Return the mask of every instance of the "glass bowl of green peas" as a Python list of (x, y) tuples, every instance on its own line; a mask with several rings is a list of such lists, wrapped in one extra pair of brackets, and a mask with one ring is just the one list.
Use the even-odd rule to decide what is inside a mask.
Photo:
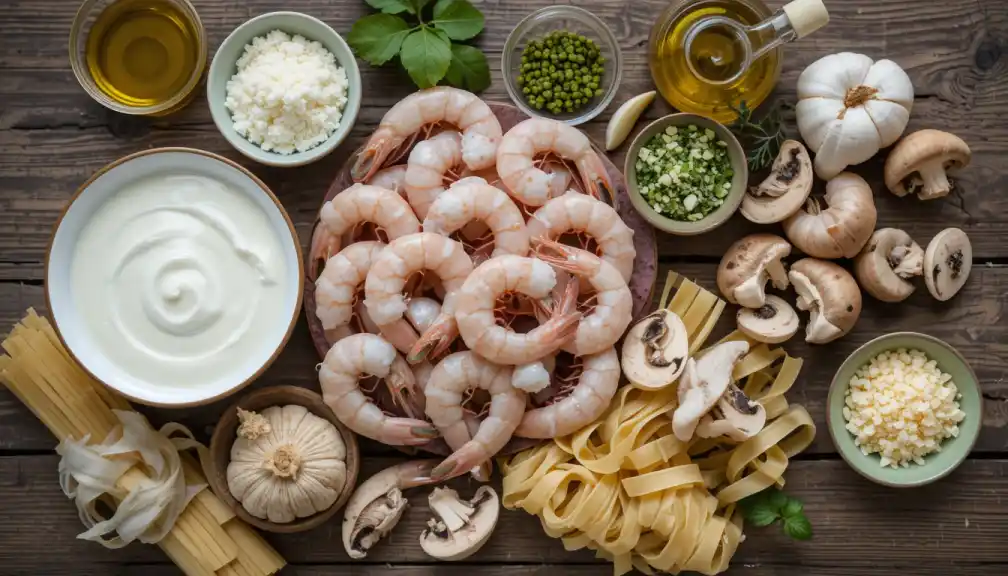
[(588, 10), (568, 5), (556, 5), (540, 9), (528, 15), (512, 31), (506, 40), (502, 55), (502, 71), (510, 98), (522, 111), (531, 116), (552, 118), (572, 125), (578, 125), (594, 119), (612, 102), (618, 90), (622, 73), (622, 58), (616, 38), (604, 22)]

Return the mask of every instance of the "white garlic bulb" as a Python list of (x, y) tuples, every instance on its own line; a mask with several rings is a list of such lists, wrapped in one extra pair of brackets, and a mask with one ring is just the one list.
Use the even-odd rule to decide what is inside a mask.
[(326, 510), (336, 501), (346, 482), (346, 446), (337, 428), (330, 422), (313, 414), (302, 405), (271, 406), (259, 414), (238, 409), (240, 424), (237, 432), (238, 436), (231, 449), (231, 460), (227, 469), (227, 481), (230, 492), (251, 515), (277, 523), (286, 523)]

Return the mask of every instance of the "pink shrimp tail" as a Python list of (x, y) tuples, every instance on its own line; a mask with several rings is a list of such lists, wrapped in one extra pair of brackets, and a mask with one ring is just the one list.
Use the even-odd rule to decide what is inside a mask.
[(332, 233), (324, 223), (320, 222), (315, 227), (313, 233), (309, 251), (308, 275), (309, 279), (314, 282), (319, 276), (327, 261), (341, 250), (342, 244), (340, 237)]
[(457, 450), (433, 469), (431, 473), (431, 479), (440, 482), (449, 480), (475, 470), (487, 462), (489, 457), (482, 452), (478, 443), (471, 440)]
[(436, 358), (445, 352), (457, 338), (459, 334), (457, 323), (451, 314), (442, 313), (435, 321), (428, 330), (424, 332), (410, 350), (407, 356), (407, 361), (411, 364), (416, 364), (428, 358)]
[(384, 160), (381, 152), (384, 146), (384, 141), (373, 142), (369, 142), (366, 147), (359, 152), (355, 161), (351, 169), (351, 175), (355, 183), (363, 183), (370, 179), (380, 168)]
[(439, 432), (428, 422), (421, 420), (409, 418), (388, 418), (378, 438), (373, 438), (384, 444), (392, 446), (420, 446), (426, 444), (439, 436)]

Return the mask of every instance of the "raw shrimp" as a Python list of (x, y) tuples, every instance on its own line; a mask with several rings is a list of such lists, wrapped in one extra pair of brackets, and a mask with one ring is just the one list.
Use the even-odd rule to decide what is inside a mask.
[(587, 193), (608, 203), (613, 203), (613, 187), (602, 159), (593, 148), (589, 139), (578, 129), (558, 121), (542, 118), (533, 118), (519, 123), (505, 134), (497, 151), (497, 171), (506, 187), (517, 200), (527, 206), (537, 207), (546, 203), (549, 198), (565, 191), (568, 180), (563, 173), (550, 174), (544, 171), (536, 157), (543, 154), (558, 157), (573, 163)]
[[(418, 342), (416, 332), (405, 317), (407, 309), (407, 299), (403, 293), (411, 276), (429, 271), (437, 275), (446, 292), (445, 307), (473, 270), (472, 261), (458, 241), (436, 234), (422, 232), (394, 239), (374, 262), (365, 281), (365, 306), (384, 336), (403, 353), (408, 353)], [(458, 334), (450, 308), (442, 312), (425, 334), (430, 342), (437, 341), (431, 348), (436, 354), (448, 347)], [(410, 363), (414, 363), (424, 358), (414, 358), (411, 354)]]
[(368, 180), (367, 184), (384, 188), (394, 191), (404, 198), (406, 198), (406, 192), (404, 186), (407, 168), (407, 165), (395, 165), (379, 170), (373, 177)]
[(535, 237), (532, 242), (534, 255), (558, 269), (580, 278), (586, 279), (595, 292), (587, 304), (591, 311), (582, 318), (573, 340), (565, 344), (563, 349), (577, 357), (601, 352), (614, 345), (626, 331), (632, 319), (633, 298), (627, 284), (618, 270), (611, 264), (588, 251), (567, 246), (555, 241)]
[(594, 421), (605, 412), (618, 388), (621, 372), (619, 360), (615, 347), (609, 347), (605, 352), (581, 357), (581, 372), (577, 383), (563, 399), (543, 407), (531, 409), (525, 412), (515, 433), (518, 437), (541, 439), (553, 439), (571, 434)]
[(554, 353), (574, 335), (581, 317), (581, 313), (571, 310), (570, 300), (576, 299), (577, 282), (570, 282), (564, 300), (557, 304), (558, 313), (542, 324), (524, 335), (497, 324), (495, 313), (498, 299), (516, 292), (535, 299), (545, 299), (550, 297), (557, 281), (556, 272), (542, 260), (512, 255), (504, 255), (489, 260), (478, 266), (466, 280), (462, 288), (456, 295), (454, 311), (460, 334), (469, 348), (492, 362), (507, 365), (520, 365), (532, 363)]
[(535, 212), (527, 226), (531, 237), (543, 237), (551, 240), (570, 233), (582, 233), (596, 242), (602, 258), (617, 268), (625, 281), (629, 282), (632, 275), (636, 253), (634, 245), (634, 232), (623, 221), (615, 209), (605, 203), (584, 194), (570, 191), (563, 195), (550, 200)]
[(458, 129), (462, 134), (463, 161), (470, 169), (480, 169), (492, 166), (496, 160), (496, 152), (502, 138), (502, 127), (487, 103), (474, 94), (467, 91), (449, 87), (436, 87), (413, 93), (397, 103), (384, 115), (377, 130), (373, 133), (358, 156), (351, 171), (354, 181), (365, 181), (372, 176), (389, 160), (402, 155), (419, 135), (439, 125), (449, 125)]
[[(349, 333), (346, 329), (351, 323), (354, 317), (359, 294), (370, 268), (380, 252), (385, 248), (386, 244), (376, 241), (367, 241), (351, 244), (329, 259), (315, 284), (316, 315), (321, 322), (326, 334), (327, 341), (331, 344)], [(362, 318), (362, 322), (371, 320)]]
[(356, 334), (342, 339), (331, 347), (319, 369), (319, 380), (324, 400), (342, 423), (356, 433), (388, 445), (403, 446), (421, 445), (438, 436), (438, 432), (427, 422), (417, 419), (392, 417), (387, 415), (364, 394), (359, 385), (361, 376), (371, 375), (384, 380), (397, 404), (402, 407), (412, 405), (408, 397), (416, 393), (414, 376), (409, 366), (389, 343), (379, 336), (371, 334)]
[(318, 275), (318, 262), (327, 260), (340, 251), (342, 244), (341, 236), (366, 223), (373, 223), (383, 230), (390, 240), (420, 231), (420, 223), (407, 201), (394, 192), (387, 189), (368, 185), (355, 184), (337, 195), (322, 206), (320, 213), (320, 221), (314, 232), (310, 249), (309, 278), (314, 281)]
[(448, 131), (437, 134), (430, 139), (418, 142), (409, 155), (404, 183), (407, 198), (418, 218), (424, 218), (433, 202), (442, 194), (450, 183), (458, 180), (461, 170), (455, 171), (462, 161), (462, 153), (461, 136), (458, 132)]
[[(508, 254), (524, 256), (529, 252), (529, 236), (525, 221), (519, 209), (507, 194), (478, 177), (470, 177), (457, 182), (435, 200), (423, 222), (423, 231), (448, 236), (463, 229), (467, 224), (476, 221), (484, 222), (488, 226), (492, 236), (493, 250), (490, 257)], [(480, 253), (482, 246), (476, 246), (476, 251)], [(482, 254), (479, 258), (486, 259)]]
[[(454, 453), (432, 471), (431, 476), (439, 481), (455, 477), (467, 471), (479, 476), (485, 475), (479, 468), (505, 446), (521, 420), (525, 409), (525, 395), (511, 386), (511, 369), (496, 365), (471, 352), (458, 352), (448, 356), (435, 366), (426, 390), (426, 413)], [(488, 416), (482, 421), (476, 434), (471, 436), (464, 414), (464, 395), (472, 388), (485, 389), (491, 396)]]
[(442, 304), (432, 298), (422, 297), (414, 297), (409, 300), (405, 313), (406, 318), (419, 333), (425, 332), (431, 328), (440, 315), (442, 310)]

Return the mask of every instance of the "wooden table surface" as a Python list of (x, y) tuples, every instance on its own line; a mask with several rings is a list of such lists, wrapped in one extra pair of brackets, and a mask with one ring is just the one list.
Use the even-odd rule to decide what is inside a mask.
[[(882, 155), (857, 169), (875, 188), (880, 226), (902, 227), (923, 245), (945, 226), (960, 226), (971, 236), (975, 256), (973, 277), (953, 302), (937, 304), (923, 288), (902, 305), (883, 305), (868, 298), (859, 323), (849, 336), (826, 347), (810, 348), (796, 338), (787, 349), (807, 361), (789, 400), (805, 405), (820, 427), (816, 441), (787, 471), (787, 490), (802, 499), (816, 532), (812, 542), (793, 543), (772, 529), (750, 529), (729, 573), (749, 576), (946, 575), (983, 576), (1008, 572), (1008, 193), (1008, 2), (1001, 0), (827, 0), (833, 21), (810, 38), (787, 46), (778, 97), (793, 102), (796, 78), (804, 67), (822, 55), (850, 49), (895, 60), (909, 72), (917, 93), (909, 130), (928, 127), (949, 130), (963, 137), (973, 149), (973, 164), (957, 179), (958, 191), (947, 199), (927, 203), (893, 197), (881, 185)], [(214, 127), (202, 94), (181, 113), (154, 122), (114, 115), (90, 100), (74, 79), (67, 59), (67, 35), (79, 0), (8, 0), (0, 3), (0, 270), (0, 328), (16, 322), (30, 305), (44, 310), (42, 280), (45, 247), (58, 214), (75, 189), (98, 168), (133, 151), (160, 146), (191, 146), (226, 155), (251, 168), (271, 186), (295, 221), (304, 243), (325, 189), (345, 156), (370, 133), (388, 107), (411, 91), (411, 83), (399, 69), (376, 70), (362, 63), (365, 99), (353, 136), (328, 159), (306, 168), (282, 170), (252, 164), (233, 151)], [(982, 433), (972, 457), (948, 479), (923, 489), (896, 491), (869, 484), (839, 460), (825, 427), (825, 402), (830, 378), (846, 354), (869, 339), (893, 330), (918, 330), (949, 341), (969, 358), (981, 380), (986, 401)], [(7, 390), (0, 390), (0, 574), (177, 574), (157, 548), (138, 544), (112, 552), (74, 538), (82, 529), (74, 509), (58, 489), (53, 437)], [(490, 543), (478, 554), (460, 565), (434, 564), (419, 548), (417, 537), (428, 517), (425, 490), (410, 494), (412, 505), (395, 532), (362, 562), (351, 564), (340, 542), (339, 520), (302, 535), (268, 537), (291, 564), (288, 574), (543, 574), (608, 575), (611, 567), (586, 552), (569, 553), (543, 533), (537, 520), (520, 512), (504, 512)], [(367, 8), (361, 0), (195, 0), (214, 49), (233, 28), (250, 17), (280, 8), (318, 16), (344, 35)], [(649, 28), (664, 0), (587, 0), (580, 2), (604, 19), (618, 37), (626, 64), (618, 101), (652, 88), (645, 58)], [(661, 277), (672, 268), (714, 289), (714, 271), (726, 246), (755, 227), (737, 217), (716, 233), (690, 240), (659, 235)], [(548, 3), (540, 0), (478, 1), (488, 23), (480, 41), (495, 75), (487, 99), (508, 100), (497, 65), (507, 32), (527, 13)], [(318, 360), (302, 320), (284, 354), (256, 385), (296, 384), (317, 388), (314, 367)], [(204, 435), (223, 407), (219, 404), (199, 409), (146, 411), (156, 424), (176, 419)], [(392, 450), (365, 441), (364, 476), (402, 459)], [(584, 128), (596, 139), (603, 135), (607, 114)], [(668, 112), (662, 102), (648, 110), (648, 119)]]

